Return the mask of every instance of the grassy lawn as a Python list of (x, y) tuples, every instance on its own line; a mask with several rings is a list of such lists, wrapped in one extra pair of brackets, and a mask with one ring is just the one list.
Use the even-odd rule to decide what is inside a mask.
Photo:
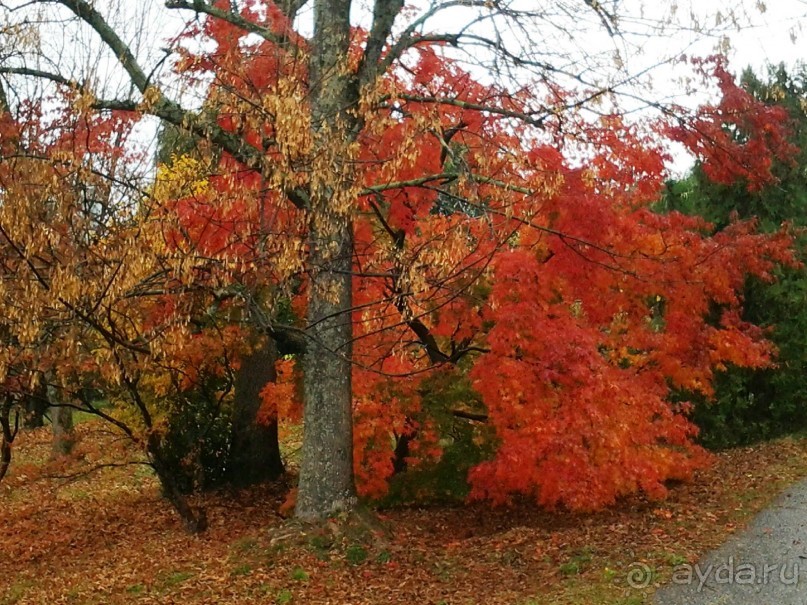
[[(634, 605), (649, 603), (653, 590), (669, 576), (676, 565), (695, 561), (701, 553), (718, 545), (789, 484), (807, 474), (807, 439), (792, 438), (718, 454), (712, 467), (692, 483), (673, 487), (666, 502), (628, 499), (612, 510), (594, 514), (547, 513), (530, 506), (492, 510), (483, 506), (412, 508), (382, 511), (379, 523), (344, 520), (312, 529), (281, 518), (277, 511), (285, 496), (276, 486), (205, 496), (211, 527), (202, 537), (184, 534), (147, 468), (140, 466), (109, 467), (89, 475), (73, 475), (103, 460), (101, 454), (116, 446), (111, 435), (99, 432), (91, 421), (79, 426), (82, 437), (79, 459), (55, 465), (46, 463), (49, 444), (48, 429), (22, 435), (15, 444), (15, 464), (0, 488), (0, 604), (234, 603), (321, 604), (503, 604)], [(647, 589), (629, 587), (627, 574), (637, 567), (650, 573)]]

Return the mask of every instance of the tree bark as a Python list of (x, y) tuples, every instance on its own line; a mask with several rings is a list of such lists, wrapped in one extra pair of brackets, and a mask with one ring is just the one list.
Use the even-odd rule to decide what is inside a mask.
[(276, 420), (268, 424), (258, 424), (257, 417), (261, 404), (260, 393), (266, 384), (276, 380), (275, 362), (277, 358), (277, 347), (273, 340), (269, 340), (263, 348), (255, 350), (243, 359), (235, 379), (234, 405), (232, 421), (231, 444), (231, 452), (228, 464), (228, 473), (230, 481), (233, 485), (244, 486), (277, 479), (284, 471), (278, 440), (278, 424)]
[(345, 64), (350, 42), (350, 0), (316, 0), (314, 4), (314, 31), (310, 67), (312, 124), (315, 131), (315, 156), (327, 159), (328, 170), (313, 171), (320, 182), (313, 183), (309, 216), (310, 242), (308, 264), (310, 283), (307, 320), (309, 341), (304, 364), (304, 432), (298, 492), (295, 515), (304, 520), (319, 520), (339, 511), (352, 509), (356, 502), (353, 468), (351, 363), (352, 355), (352, 325), (350, 311), (352, 304), (352, 264), (353, 240), (351, 214), (349, 158), (342, 153), (355, 133), (357, 118), (348, 111), (358, 103), (358, 83)]
[(12, 408), (11, 403), (8, 399), (4, 399), (0, 404), (0, 427), (1, 431), (0, 440), (0, 482), (4, 478), (10, 466), (12, 458), (12, 444), (19, 428), (19, 415), (15, 416), (14, 425), (12, 429), (11, 414)]
[[(53, 438), (52, 443), (52, 454), (55, 456), (65, 456), (71, 453), (75, 444), (75, 438), (73, 418), (73, 410), (70, 406), (52, 405), (50, 411)], [(58, 399), (53, 388), (47, 386), (45, 390), (47, 401), (51, 404), (56, 403)]]
[(23, 406), (24, 410), (23, 419), (23, 427), (27, 429), (38, 428), (44, 426), (44, 416), (48, 409), (49, 405), (47, 389), (43, 379), (36, 386), (32, 392), (25, 395), (23, 399)]
[(75, 434), (73, 428), (73, 412), (72, 408), (64, 406), (53, 406), (50, 410), (53, 437), (52, 446), (52, 452), (54, 456), (65, 456), (71, 453), (75, 444)]
[(410, 454), (410, 448), (411, 436), (406, 434), (396, 436), (396, 444), (393, 455), (393, 474), (396, 475), (401, 474), (407, 471), (408, 467), (407, 459)]
[(0, 441), (0, 481), (2, 481), (6, 474), (10, 466), (12, 458), (12, 454), (11, 443), (3, 437)]
[[(312, 278), (308, 317), (311, 337), (304, 363), (304, 432), (297, 502), (295, 515), (303, 520), (318, 520), (342, 510), (350, 510), (356, 503), (353, 468), (351, 352), (352, 325), (349, 311), (352, 301), (350, 278), (352, 239), (347, 228), (344, 236), (336, 241), (340, 251), (339, 257), (328, 262), (328, 268), (341, 270), (321, 271)], [(313, 262), (317, 263), (323, 255), (319, 252), (313, 252)], [(331, 291), (338, 299), (332, 302), (326, 294)]]

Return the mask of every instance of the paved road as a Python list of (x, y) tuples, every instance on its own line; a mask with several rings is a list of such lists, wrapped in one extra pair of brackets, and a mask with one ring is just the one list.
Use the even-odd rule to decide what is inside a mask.
[(677, 567), (671, 583), (656, 592), (655, 605), (807, 605), (807, 480), (789, 488), (772, 506), (760, 513), (744, 531), (735, 535), (720, 548), (707, 555), (696, 565)]

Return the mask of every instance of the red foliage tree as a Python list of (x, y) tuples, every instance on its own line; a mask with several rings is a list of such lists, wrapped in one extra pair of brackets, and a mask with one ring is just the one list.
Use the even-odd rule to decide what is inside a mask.
[[(479, 84), (458, 65), (427, 48), (416, 51), (406, 72), (390, 73), (365, 100), (364, 128), (357, 141), (353, 304), (354, 463), (360, 494), (381, 496), (395, 470), (395, 444), (405, 437), (410, 464), (440, 457), (439, 436), (422, 401), (425, 380), (437, 366), (472, 359), (470, 375), (495, 436), (495, 457), (471, 470), (472, 496), (502, 502), (517, 494), (531, 495), (544, 505), (596, 509), (636, 490), (662, 497), (666, 480), (687, 478), (707, 457), (693, 442), (697, 429), (687, 419), (688, 404), (670, 401), (675, 388), (710, 394), (713, 371), (727, 363), (750, 367), (767, 365), (773, 352), (759, 329), (740, 321), (740, 290), (747, 274), (768, 279), (775, 264), (793, 262), (788, 234), (757, 235), (752, 223), (739, 223), (711, 238), (706, 223), (677, 214), (661, 215), (653, 211), (665, 178), (663, 132), (711, 155), (716, 178), (745, 178), (751, 188), (768, 180), (770, 157), (790, 152), (784, 140), (785, 114), (748, 98), (718, 61), (713, 71), (724, 97), (720, 104), (675, 127), (666, 123), (627, 125), (615, 114), (592, 123), (583, 119), (547, 120), (538, 136), (531, 127), (530, 97)], [(267, 41), (252, 48), (236, 43), (246, 34), (235, 26), (218, 24), (210, 34), (218, 45), (212, 53), (187, 56), (181, 69), (212, 74), (216, 82), (211, 97), (221, 126), (263, 151), (261, 140), (282, 135), (277, 116), (253, 110), (258, 101), (288, 79), (304, 92), (306, 74)], [(247, 218), (242, 199), (261, 189), (260, 177), (226, 154), (219, 165), (232, 196), (233, 217)], [(262, 208), (271, 208), (272, 220), (229, 232), (239, 239), (269, 223), (280, 250), (289, 248), (277, 234), (304, 239), (301, 222), (291, 230), (280, 216), (294, 209), (270, 192)], [(709, 115), (729, 111), (753, 135), (748, 142), (734, 142), (709, 126)], [(287, 296), (290, 275), (270, 274), (278, 262), (239, 251), (236, 258), (252, 258), (262, 284), (273, 283)], [(304, 166), (314, 162), (299, 148), (287, 152), (279, 143), (267, 156), (308, 179)], [(196, 221), (222, 209), (218, 203), (192, 211)], [(267, 390), (267, 412), (275, 412), (280, 387)], [(559, 141), (582, 160), (572, 164), (557, 147)], [(294, 296), (300, 309), (306, 298), (304, 286)], [(305, 282), (302, 262), (295, 277)]]

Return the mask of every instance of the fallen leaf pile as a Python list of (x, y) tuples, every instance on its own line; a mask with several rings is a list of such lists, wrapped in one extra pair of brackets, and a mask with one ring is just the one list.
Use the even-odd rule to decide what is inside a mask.
[[(137, 464), (90, 469), (103, 464), (103, 457), (90, 455), (114, 447), (113, 437), (81, 425), (82, 445), (78, 458), (49, 463), (50, 434), (44, 429), (23, 434), (15, 445), (15, 463), (0, 489), (0, 604), (251, 604), (444, 604), (639, 603), (681, 563), (694, 561), (700, 554), (722, 542), (787, 485), (807, 474), (807, 440), (787, 439), (715, 455), (714, 464), (691, 483), (674, 486), (667, 501), (624, 500), (618, 507), (596, 514), (549, 513), (526, 503), (513, 508), (492, 509), (482, 506), (404, 508), (368, 512), (313, 527), (282, 518), (278, 510), (285, 500), (288, 484), (206, 495), (203, 499), (210, 519), (210, 529), (199, 537), (185, 533), (147, 467)], [(645, 592), (629, 588), (625, 576), (633, 563), (646, 564), (655, 574)]]

